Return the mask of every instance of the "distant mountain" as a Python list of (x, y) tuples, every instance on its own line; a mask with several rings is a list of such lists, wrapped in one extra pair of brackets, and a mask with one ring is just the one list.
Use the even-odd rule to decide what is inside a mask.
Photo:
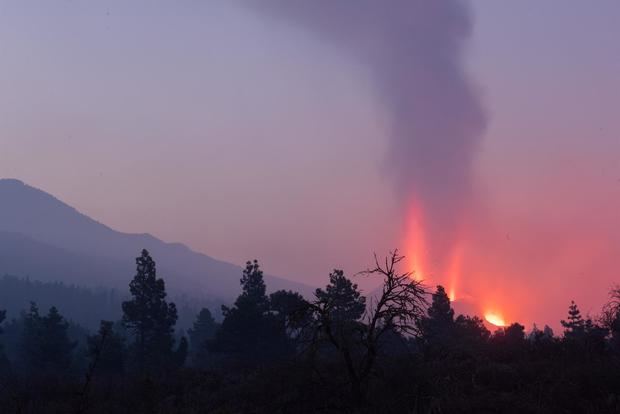
[(13, 275), (46, 282), (62, 281), (67, 284), (81, 285), (87, 287), (112, 287), (125, 289), (135, 270), (135, 266), (131, 260), (120, 260), (95, 256), (73, 252), (38, 241), (19, 233), (0, 231), (0, 275)]
[[(55, 280), (87, 286), (105, 286), (126, 288), (134, 273), (135, 265), (134, 259), (144, 247), (151, 253), (158, 265), (158, 273), (165, 278), (167, 284), (173, 291), (195, 297), (219, 298), (226, 302), (238, 295), (240, 291), (239, 281), (242, 273), (241, 267), (214, 259), (206, 255), (193, 251), (183, 244), (164, 242), (148, 234), (129, 234), (116, 231), (90, 218), (47, 193), (29, 186), (17, 180), (0, 179), (0, 275), (4, 273), (44, 280)], [(313, 291), (309, 286), (266, 274), (265, 281), (269, 290), (288, 289), (307, 295)]]

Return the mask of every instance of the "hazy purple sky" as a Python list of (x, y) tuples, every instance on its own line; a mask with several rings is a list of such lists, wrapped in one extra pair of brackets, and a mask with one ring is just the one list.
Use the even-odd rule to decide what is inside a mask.
[[(381, 253), (400, 244), (403, 237), (396, 196), (382, 166), (387, 152), (387, 113), (376, 96), (364, 66), (344, 55), (340, 50), (292, 24), (271, 20), (229, 2), (102, 1), (98, 2), (0, 0), (0, 176), (17, 178), (51, 193), (112, 228), (129, 232), (149, 232), (167, 241), (179, 241), (215, 257), (237, 263), (259, 257), (268, 272), (320, 284), (334, 266), (353, 272), (365, 268), (374, 250)], [(486, 269), (494, 274), (472, 274), (470, 278), (505, 296), (504, 286), (517, 280), (519, 286), (542, 278), (562, 287), (557, 295), (558, 312), (563, 312), (567, 296), (578, 296), (595, 312), (620, 263), (620, 44), (620, 2), (614, 0), (582, 1), (576, 0), (499, 2), (480, 0), (472, 2), (475, 25), (468, 55), (468, 69), (481, 93), (490, 119), (476, 163), (477, 189), (486, 203), (467, 238), (472, 264), (497, 249)], [(511, 246), (496, 247), (510, 233)], [(585, 282), (593, 289), (583, 293)]]

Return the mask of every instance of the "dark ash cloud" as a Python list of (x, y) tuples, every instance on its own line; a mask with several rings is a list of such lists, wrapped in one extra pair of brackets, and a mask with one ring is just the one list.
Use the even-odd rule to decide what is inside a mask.
[(448, 248), (473, 199), (473, 185), (472, 168), (479, 143), (486, 126), (486, 116), (478, 95), (468, 79), (464, 66), (464, 49), (472, 31), (472, 19), (468, 3), (456, 0), (391, 0), (386, 2), (375, 0), (263, 0), (244, 2), (250, 7), (311, 31), (317, 36), (349, 54), (368, 68), (372, 83), (391, 117), (390, 143), (386, 166), (405, 213), (413, 201), (422, 207), (429, 232), (433, 235), (431, 242), (438, 250)]

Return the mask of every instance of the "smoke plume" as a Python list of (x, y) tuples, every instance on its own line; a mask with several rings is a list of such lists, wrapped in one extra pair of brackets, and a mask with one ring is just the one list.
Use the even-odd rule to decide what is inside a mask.
[(375, 0), (265, 0), (246, 2), (251, 7), (306, 28), (325, 41), (337, 47), (366, 66), (376, 91), (391, 118), (390, 145), (386, 162), (388, 174), (392, 179), (406, 215), (414, 202), (417, 209), (422, 209), (430, 244), (437, 252), (449, 248), (472, 200), (472, 167), (477, 147), (485, 127), (485, 114), (477, 94), (468, 80), (464, 66), (464, 48), (472, 30), (472, 21), (468, 4), (458, 0), (391, 0), (387, 2)]

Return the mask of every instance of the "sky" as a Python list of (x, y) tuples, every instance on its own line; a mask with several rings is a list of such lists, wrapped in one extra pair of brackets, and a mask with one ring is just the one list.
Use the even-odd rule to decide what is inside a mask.
[[(350, 275), (371, 265), (373, 252), (381, 255), (396, 247), (408, 252), (409, 237), (399, 202), (402, 196), (389, 178), (385, 165), (390, 133), (390, 113), (378, 96), (367, 66), (343, 52), (342, 48), (290, 22), (271, 18), (234, 2), (103, 1), (99, 2), (0, 0), (0, 177), (15, 177), (46, 191), (119, 231), (149, 233), (168, 241), (180, 241), (201, 252), (235, 263), (258, 257), (267, 272), (316, 285), (325, 284), (330, 269), (342, 268)], [(458, 239), (459, 271), (449, 277), (428, 272), (429, 283), (450, 283), (458, 300), (474, 303), (476, 312), (496, 312), (506, 320), (557, 324), (573, 298), (586, 314), (598, 312), (610, 287), (617, 283), (620, 258), (620, 57), (620, 3), (614, 0), (587, 2), (574, 0), (501, 2), (475, 0), (470, 3), (474, 22), (465, 57), (466, 69), (486, 111), (487, 124), (474, 160), (476, 208), (468, 214)]]

